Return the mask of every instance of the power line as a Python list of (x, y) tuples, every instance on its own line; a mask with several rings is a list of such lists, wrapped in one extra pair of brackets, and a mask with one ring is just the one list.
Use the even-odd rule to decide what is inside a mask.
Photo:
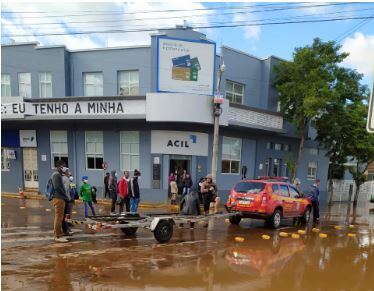
[[(362, 27), (370, 22), (373, 19), (364, 19), (364, 20), (360, 22), (351, 28), (341, 34), (334, 39), (337, 43), (340, 43), (342, 40), (350, 35), (355, 32)], [(374, 16), (374, 15), (370, 15), (373, 16)]]
[[(291, 16), (285, 17), (272, 18), (257, 20), (260, 21), (264, 21), (283, 20), (290, 20), (305, 17), (310, 17), (317, 16), (317, 14), (304, 14), (302, 15)], [(367, 8), (365, 9), (347, 10), (325, 13), (318, 14), (318, 16), (333, 15), (340, 14), (348, 12), (349, 13), (354, 12), (365, 11), (369, 11), (374, 10), (374, 8)], [(127, 28), (137, 28), (148, 27), (145, 25), (141, 25), (135, 24), (133, 25), (126, 25)], [(78, 26), (70, 27), (73, 29), (88, 28), (92, 28), (91, 24), (90, 26), (82, 26), (76, 27)], [(221, 22), (223, 21), (219, 22), (208, 22), (212, 25), (224, 24), (228, 22), (227, 21)], [(105, 25), (105, 26), (101, 28), (118, 28), (118, 25)], [(206, 23), (195, 23), (192, 25), (203, 25)], [(60, 25), (63, 23), (55, 23)], [(4, 28), (8, 25), (3, 25)], [(238, 23), (243, 23), (244, 21), (240, 22)], [(31, 25), (23, 24), (25, 25), (29, 26)], [(36, 28), (39, 29), (44, 29), (42, 28)], [(87, 23), (91, 23), (89, 22), (84, 22)], [(347, 17), (349, 16), (345, 16), (343, 17)]]
[[(231, 7), (223, 6), (206, 8), (184, 9), (180, 9), (158, 10), (149, 10), (129, 12), (124, 12), (120, 14), (134, 14), (157, 13), (171, 12), (190, 11), (199, 11), (218, 10), (222, 9), (227, 10), (231, 10), (247, 8), (258, 7), (279, 6), (285, 4), (306, 4), (309, 2), (299, 2), (297, 3), (283, 3), (281, 4), (277, 3), (261, 4), (251, 5), (247, 5), (235, 7)], [(58, 12), (60, 11), (23, 11), (25, 12), (19, 11), (2, 11), (2, 14), (35, 14), (33, 13), (44, 14)], [(69, 12), (90, 13), (96, 13), (98, 10), (81, 10), (77, 11), (71, 11)], [(118, 11), (105, 11), (101, 14), (108, 14), (112, 15), (112, 13), (118, 13)]]
[[(278, 11), (298, 9), (303, 9), (321, 7), (357, 4), (362, 4), (364, 3), (350, 2), (346, 2), (344, 3), (335, 3), (325, 4), (311, 5), (293, 6), (289, 6), (267, 9), (263, 10), (245, 11), (245, 13), (252, 12), (250, 13), (267, 12)], [(115, 12), (111, 13), (105, 13), (97, 14), (99, 13), (89, 14), (73, 14), (69, 15), (37, 16), (22, 17), (22, 19), (36, 19), (43, 18), (43, 19), (47, 18), (66, 17), (96, 16), (109, 15), (107, 16), (120, 15), (128, 15), (128, 14), (132, 15), (137, 13), (121, 12)], [(188, 11), (186, 10), (166, 10), (162, 11), (157, 11), (157, 13), (171, 12), (176, 13), (174, 12)], [(253, 6), (243, 6), (237, 9), (253, 8)], [(142, 18), (138, 20), (159, 19), (159, 17), (154, 18)], [(200, 14), (198, 15), (193, 15), (198, 17), (210, 15), (211, 14)], [(225, 14), (236, 14), (242, 12), (232, 12)], [(180, 16), (183, 17), (187, 17), (192, 15), (188, 15), (186, 16)], [(166, 17), (169, 18), (174, 18), (172, 17)]]
[[(295, 24), (310, 23), (331, 22), (348, 20), (361, 19), (370, 19), (374, 18), (374, 16), (363, 16), (359, 17), (344, 17), (340, 18), (320, 19), (296, 21), (277, 22), (257, 23), (230, 24), (215, 25), (195, 26), (190, 28), (196, 29), (219, 28), (241, 27), (252, 26), (263, 26), (274, 25)], [(176, 28), (155, 28), (143, 29), (121, 30), (115, 30), (95, 31), (77, 32), (55, 33), (26, 34), (16, 35), (12, 35), (2, 36), (2, 38), (7, 37), (26, 37), (35, 36), (33, 37), (40, 36), (72, 35), (95, 34), (120, 33), (143, 32), (148, 32), (162, 30), (173, 30)]]

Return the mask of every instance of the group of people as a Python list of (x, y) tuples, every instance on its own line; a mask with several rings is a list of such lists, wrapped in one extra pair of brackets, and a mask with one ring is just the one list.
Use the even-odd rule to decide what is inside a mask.
[(94, 204), (92, 203), (96, 203), (96, 188), (91, 186), (88, 182), (88, 176), (82, 176), (82, 184), (78, 192), (74, 182), (74, 178), (70, 173), (63, 160), (56, 161), (56, 167), (51, 176), (51, 180), (53, 188), (52, 201), (55, 210), (54, 227), (54, 233), (55, 241), (60, 242), (65, 242), (69, 241), (63, 236), (71, 236), (73, 233), (69, 223), (67, 223), (65, 219), (71, 218), (72, 213), (75, 202), (75, 200), (82, 199), (84, 206), (84, 213), (85, 217), (88, 217), (88, 208), (90, 208), (93, 216), (96, 216)]
[(177, 204), (177, 201), (178, 195), (186, 196), (184, 195), (189, 194), (193, 185), (193, 182), (191, 177), (187, 170), (183, 170), (179, 169), (179, 170), (175, 171), (175, 173), (171, 172), (168, 178), (169, 189), (168, 191), (169, 197), (171, 201), (171, 204)]
[(112, 201), (111, 210), (111, 214), (115, 214), (115, 209), (118, 200), (119, 202), (119, 212), (122, 213), (125, 206), (126, 212), (137, 212), (140, 199), (140, 194), (139, 181), (141, 178), (141, 174), (139, 170), (135, 169), (133, 177), (130, 178), (130, 171), (124, 171), (124, 175), (118, 180), (118, 176), (116, 171), (114, 170), (110, 173), (106, 173), (106, 176), (104, 178), (104, 187), (105, 191), (104, 196), (110, 198)]
[(219, 207), (220, 199), (218, 195), (218, 189), (217, 185), (213, 180), (212, 175), (208, 175), (204, 178), (200, 179), (197, 189), (197, 191), (190, 191), (182, 196), (182, 199), (180, 205), (181, 214), (188, 215), (200, 215), (200, 204), (203, 203), (204, 214), (206, 215), (209, 214), (210, 204), (214, 203), (215, 208), (215, 212), (217, 212)]

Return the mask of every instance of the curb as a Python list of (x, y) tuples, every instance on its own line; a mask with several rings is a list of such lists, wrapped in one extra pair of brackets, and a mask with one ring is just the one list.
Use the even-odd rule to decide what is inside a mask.
[[(179, 209), (179, 207), (178, 206), (162, 203), (155, 203), (145, 202), (139, 204), (139, 208), (164, 208), (175, 209)], [(36, 200), (48, 200), (44, 196), (40, 194), (30, 193), (25, 193), (25, 199)], [(19, 194), (15, 193), (5, 192), (6, 193), (1, 193), (1, 197), (14, 198), (20, 199)], [(111, 205), (111, 201), (103, 199), (97, 199), (97, 204), (102, 205)], [(76, 203), (82, 203), (82, 201), (80, 200), (76, 200)]]

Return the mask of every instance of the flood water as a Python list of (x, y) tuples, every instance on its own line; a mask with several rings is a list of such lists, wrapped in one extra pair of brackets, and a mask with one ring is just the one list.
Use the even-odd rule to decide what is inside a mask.
[[(14, 198), (2, 198), (2, 290), (187, 290), (291, 290), (374, 290), (374, 213), (374, 204), (359, 205), (356, 211), (345, 204), (336, 204), (330, 209), (322, 209), (320, 222), (318, 226), (293, 225), (293, 221), (283, 221), (281, 229), (275, 231), (266, 228), (261, 220), (244, 220), (238, 225), (231, 225), (226, 221), (211, 221), (207, 228), (201, 227), (193, 231), (188, 229), (181, 230), (175, 229), (173, 237), (169, 243), (161, 244), (154, 239), (152, 232), (143, 229), (138, 231), (134, 238), (125, 237), (120, 230), (107, 230), (96, 233), (82, 225), (74, 226), (75, 233), (67, 244), (55, 243), (52, 238), (53, 207), (47, 201), (31, 200), (22, 201)], [(76, 205), (76, 218), (80, 218), (83, 212), (81, 205)], [(98, 213), (108, 213), (109, 209), (98, 205)], [(300, 238), (292, 238), (290, 234), (295, 234), (301, 229)], [(268, 235), (270, 239), (263, 239), (262, 235)], [(320, 237), (321, 233), (326, 234), (325, 238)], [(314, 226), (321, 232), (315, 232)]]

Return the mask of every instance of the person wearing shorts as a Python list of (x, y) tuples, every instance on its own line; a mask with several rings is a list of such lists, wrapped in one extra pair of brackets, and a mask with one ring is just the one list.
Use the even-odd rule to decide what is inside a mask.
[(209, 214), (210, 203), (213, 202), (215, 203), (215, 211), (217, 211), (218, 210), (219, 198), (217, 195), (218, 189), (216, 183), (213, 182), (212, 175), (207, 175), (205, 181), (202, 183), (201, 188), (202, 197), (203, 199), (204, 211), (206, 215)]

